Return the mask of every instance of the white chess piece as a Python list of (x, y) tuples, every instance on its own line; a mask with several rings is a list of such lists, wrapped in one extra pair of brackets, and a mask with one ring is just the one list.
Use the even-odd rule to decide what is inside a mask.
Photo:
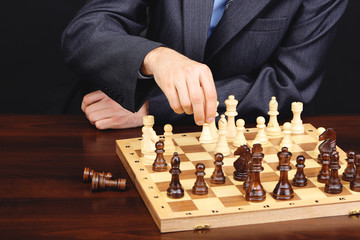
[[(218, 138), (218, 130), (216, 126), (216, 122), (215, 120), (211, 123), (210, 124), (210, 128), (211, 134), (214, 140), (212, 141), (217, 142)], [(216, 117), (220, 115), (218, 114), (220, 113), (216, 112)], [(219, 103), (217, 100), (217, 108), (219, 104)]]
[(154, 118), (152, 115), (148, 115), (143, 117), (143, 123), (144, 125), (142, 129), (143, 136), (142, 134), (143, 139), (141, 143), (141, 152), (144, 156), (143, 155), (143, 160), (145, 164), (152, 164), (156, 156), (155, 150), (156, 150), (155, 144), (158, 140), (159, 142), (159, 137), (158, 137), (153, 129), (154, 122)]
[(227, 122), (225, 116), (226, 115), (221, 115), (221, 117), (218, 123), (219, 129), (218, 133), (219, 135), (217, 144), (214, 150), (214, 154), (218, 153), (222, 153), (224, 157), (225, 156), (229, 156), (230, 154), (230, 150), (226, 137)]
[(202, 130), (201, 135), (199, 139), (200, 143), (216, 143), (216, 138), (213, 137), (212, 134), (210, 126), (210, 124), (206, 123), (204, 123), (202, 127)]
[(293, 145), (293, 143), (291, 139), (291, 129), (292, 127), (290, 122), (285, 122), (283, 126), (283, 131), (284, 135), (282, 140), (280, 144), (280, 147), (287, 147), (289, 150)]
[(245, 129), (245, 121), (242, 119), (238, 119), (236, 122), (237, 129), (237, 133), (234, 141), (233, 142), (233, 146), (238, 147), (243, 146), (241, 145), (246, 145), (247, 143), (244, 133)]
[(293, 102), (291, 106), (291, 109), (293, 113), (293, 120), (292, 118), (291, 123), (292, 127), (291, 130), (293, 134), (303, 134), (304, 132), (304, 127), (302, 123), (303, 123), (301, 119), (301, 114), (303, 110), (303, 103), (301, 102)]
[(236, 110), (236, 105), (237, 107), (238, 102), (235, 98), (234, 95), (230, 95), (226, 101), (225, 100), (226, 110), (225, 114), (227, 117), (227, 140), (231, 141), (235, 139), (236, 135), (235, 116), (239, 115), (238, 114)]
[(164, 127), (164, 135), (165, 139), (164, 144), (165, 155), (173, 155), (173, 154), (175, 151), (175, 146), (173, 140), (173, 132), (172, 134), (173, 129), (172, 125), (168, 124), (167, 123)]
[(320, 153), (319, 146), (322, 142), (323, 141), (319, 141), (319, 136), (326, 131), (326, 129), (322, 127), (319, 127), (317, 130), (317, 140), (318, 142), (314, 150), (314, 152), (315, 156), (313, 157), (317, 158), (317, 157)]
[(265, 131), (265, 126), (266, 128), (265, 122), (265, 118), (261, 116), (260, 116), (256, 119), (258, 132), (253, 143), (257, 143), (266, 144), (268, 142), (268, 138)]
[(276, 99), (276, 97), (272, 97), (271, 101), (269, 103), (269, 110), (268, 115), (270, 116), (268, 124), (266, 130), (268, 136), (276, 137), (277, 136), (281, 136), (282, 132), (277, 119), (277, 115), (279, 115), (278, 108), (278, 103)]

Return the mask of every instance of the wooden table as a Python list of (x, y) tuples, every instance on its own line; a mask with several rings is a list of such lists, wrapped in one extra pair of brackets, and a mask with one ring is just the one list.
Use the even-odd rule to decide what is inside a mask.
[[(360, 216), (346, 216), (274, 223), (238, 227), (160, 234), (155, 224), (115, 152), (115, 139), (141, 136), (141, 129), (98, 131), (81, 116), (45, 116), (1, 115), (0, 121), (0, 239), (169, 239), (333, 239), (360, 239)], [(339, 146), (346, 151), (352, 149), (360, 154), (360, 114), (349, 116), (332, 116), (310, 117), (302, 119), (316, 126), (332, 127), (337, 130)], [(85, 165), (98, 170), (110, 171), (117, 177), (128, 178), (128, 188), (127, 192), (113, 192), (91, 193), (89, 184), (82, 183), (82, 172)], [(198, 127), (176, 126), (174, 132), (200, 131)]]

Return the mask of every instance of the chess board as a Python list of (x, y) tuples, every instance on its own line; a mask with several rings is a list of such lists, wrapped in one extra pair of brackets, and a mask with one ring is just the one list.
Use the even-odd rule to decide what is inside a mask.
[[(215, 144), (199, 144), (200, 132), (178, 134), (174, 134), (174, 142), (181, 161), (180, 167), (181, 171), (180, 180), (185, 192), (184, 198), (178, 199), (172, 199), (168, 197), (166, 192), (172, 176), (168, 171), (162, 172), (154, 172), (151, 165), (144, 165), (141, 159), (141, 138), (125, 139), (116, 141), (116, 151), (161, 232), (169, 232), (209, 228), (225, 227), (241, 225), (332, 216), (349, 214), (349, 211), (360, 209), (360, 193), (351, 191), (349, 183), (342, 180), (343, 190), (341, 194), (328, 194), (324, 192), (324, 184), (317, 182), (317, 175), (321, 167), (317, 162), (314, 150), (317, 144), (317, 139), (316, 129), (310, 124), (304, 124), (306, 133), (298, 135), (291, 135), (295, 146), (290, 149), (293, 155), (291, 161), (292, 169), (289, 173), (289, 179), (292, 179), (296, 171), (296, 157), (303, 154), (306, 159), (304, 171), (308, 180), (307, 187), (293, 187), (295, 196), (292, 200), (275, 200), (271, 195), (279, 179), (280, 172), (276, 169), (278, 162), (277, 153), (282, 149), (279, 145), (282, 138), (269, 138), (269, 143), (263, 146), (265, 156), (262, 165), (264, 169), (260, 176), (262, 184), (267, 194), (265, 202), (255, 203), (246, 201), (242, 183), (233, 179), (234, 168), (232, 163), (238, 158), (232, 154), (237, 149), (229, 142), (231, 149), (231, 155), (224, 158), (223, 171), (226, 177), (226, 184), (210, 184), (210, 177), (214, 169), (213, 151)], [(193, 194), (191, 190), (195, 181), (195, 165), (200, 162), (204, 163), (206, 168), (205, 180), (209, 188), (208, 194), (203, 196)], [(252, 143), (257, 133), (257, 128), (246, 129), (245, 136), (248, 141), (248, 145), (252, 147)], [(340, 154), (340, 176), (346, 165), (346, 155), (343, 150), (337, 148)], [(169, 171), (171, 155), (165, 155)]]

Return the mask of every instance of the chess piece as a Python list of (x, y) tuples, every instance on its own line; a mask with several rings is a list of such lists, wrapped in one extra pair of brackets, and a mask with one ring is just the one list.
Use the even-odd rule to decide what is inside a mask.
[(360, 192), (360, 154), (358, 155), (356, 155), (354, 160), (356, 168), (356, 173), (354, 177), (350, 183), (350, 189), (353, 191)]
[(243, 184), (243, 188), (245, 191), (249, 188), (251, 181), (252, 173), (251, 175), (252, 163), (252, 158), (250, 152), (247, 157), (246, 163), (245, 170), (247, 174), (247, 176)]
[(241, 145), (234, 153), (234, 155), (239, 155), (238, 159), (233, 163), (235, 169), (236, 169), (233, 174), (233, 178), (238, 181), (242, 181), (246, 180), (247, 176), (246, 164), (250, 155), (250, 149), (246, 146), (248, 145)]
[(184, 195), (184, 190), (181, 185), (180, 181), (179, 176), (181, 172), (180, 167), (180, 159), (177, 152), (175, 152), (171, 160), (171, 168), (169, 172), (170, 172), (172, 176), (171, 181), (167, 190), (167, 193), (168, 197), (173, 198), (182, 198)]
[(173, 154), (175, 151), (175, 146), (173, 140), (173, 132), (172, 134), (173, 129), (172, 125), (168, 124), (167, 123), (164, 127), (164, 135), (165, 139), (164, 142), (165, 148), (164, 146), (165, 153), (163, 154), (168, 155), (173, 155)]
[(341, 184), (340, 179), (338, 175), (338, 171), (341, 167), (339, 163), (339, 153), (335, 150), (334, 150), (331, 155), (330, 159), (331, 159), (329, 167), (331, 171), (330, 177), (326, 184), (325, 183), (325, 187), (324, 191), (327, 193), (332, 194), (338, 194), (342, 192), (343, 185)]
[(214, 153), (222, 153), (223, 156), (227, 156), (230, 155), (230, 149), (228, 143), (226, 139), (226, 136), (227, 122), (225, 118), (225, 115), (221, 115), (221, 117), (218, 123), (219, 127), (218, 135), (219, 135), (217, 144), (214, 150)]
[(305, 158), (303, 155), (299, 155), (297, 158), (296, 163), (297, 161), (296, 168), (297, 166), (297, 171), (293, 179), (293, 186), (299, 187), (303, 187), (307, 185), (307, 177), (306, 179), (304, 172), (305, 164)]
[(354, 166), (355, 158), (355, 152), (351, 151), (350, 151), (348, 152), (347, 153), (347, 157), (346, 162), (347, 160), (347, 166), (342, 175), (342, 179), (345, 181), (351, 182), (354, 177), (356, 173), (355, 164)]
[(142, 134), (143, 139), (141, 143), (141, 152), (144, 156), (143, 155), (143, 160), (144, 164), (152, 164), (156, 156), (155, 149), (155, 144), (159, 139), (159, 137), (158, 137), (153, 129), (154, 122), (154, 118), (152, 115), (148, 115), (143, 117), (143, 123), (144, 125), (142, 129), (143, 136)]
[(223, 160), (223, 154), (219, 153), (216, 153), (215, 156), (215, 163), (214, 161), (215, 168), (213, 173), (211, 176), (210, 182), (216, 184), (221, 184), (225, 183), (225, 178), (224, 174), (222, 170)]
[(212, 134), (211, 130), (210, 125), (209, 123), (204, 123), (202, 127), (202, 130), (201, 135), (199, 139), (200, 143), (216, 143), (216, 137), (213, 137)]
[(292, 154), (293, 153), (289, 152), (287, 147), (282, 147), (282, 151), (277, 153), (279, 160), (279, 164), (277, 168), (280, 172), (280, 176), (279, 181), (275, 188), (273, 192), (273, 197), (278, 200), (288, 200), (293, 198), (294, 197), (294, 193), (291, 185), (288, 179), (288, 171), (290, 171), (291, 170), (290, 161)]
[(83, 179), (84, 183), (92, 182), (91, 181), (92, 179), (95, 174), (97, 174), (101, 176), (103, 176), (107, 179), (111, 179), (113, 177), (111, 173), (110, 172), (104, 173), (106, 172), (97, 172), (87, 167), (85, 167), (83, 173)]
[(276, 99), (277, 98), (273, 96), (271, 99), (271, 101), (269, 103), (269, 110), (268, 115), (270, 116), (268, 124), (266, 130), (267, 135), (273, 137), (281, 136), (282, 132), (277, 119), (277, 115), (279, 115), (278, 108), (278, 103)]
[(205, 170), (205, 165), (202, 163), (197, 163), (196, 166), (196, 171), (195, 175), (197, 176), (196, 181), (192, 189), (192, 193), (196, 195), (203, 195), (208, 194), (208, 188), (205, 181), (204, 182)]
[(321, 183), (325, 183), (329, 180), (330, 176), (329, 163), (330, 165), (330, 154), (326, 152), (322, 153), (320, 153), (321, 157), (321, 161), (322, 167), (317, 177), (317, 181)]
[(301, 102), (293, 102), (291, 106), (291, 109), (293, 113), (293, 118), (291, 121), (291, 132), (294, 134), (303, 134), (304, 132), (304, 127), (302, 123), (301, 117), (301, 113), (303, 110), (303, 103)]
[[(210, 128), (211, 134), (214, 139), (215, 142), (217, 142), (218, 138), (218, 130), (216, 126), (216, 122), (215, 120), (211, 123), (210, 124)], [(216, 117), (220, 116), (219, 115), (218, 111), (217, 113), (216, 111)], [(217, 100), (217, 108), (219, 104), (219, 103)]]
[[(318, 142), (314, 150), (314, 157), (317, 157), (317, 161), (319, 164), (321, 159), (319, 147), (322, 142), (322, 141), (317, 140), (319, 141)], [(322, 127), (319, 127), (317, 130), (318, 140), (319, 138), (319, 136), (326, 131), (326, 129)]]
[(258, 132), (255, 138), (254, 143), (266, 144), (268, 142), (268, 138), (266, 134), (265, 128), (266, 128), (265, 122), (265, 118), (261, 116), (260, 116), (256, 119)]
[(95, 174), (92, 179), (92, 192), (98, 192), (107, 190), (112, 191), (122, 191), (126, 189), (126, 179), (121, 179), (121, 178), (114, 180), (107, 179), (106, 177), (99, 174)]
[(152, 166), (153, 171), (161, 172), (167, 170), (167, 165), (166, 160), (165, 160), (163, 155), (165, 151), (164, 148), (164, 143), (163, 141), (159, 141), (155, 143), (156, 151), (155, 149), (156, 155), (156, 157)]
[(293, 145), (293, 143), (291, 139), (291, 123), (287, 122), (285, 122), (283, 126), (283, 138), (280, 144), (281, 147), (286, 147), (290, 150)]
[(241, 145), (246, 145), (247, 143), (244, 133), (245, 129), (245, 121), (242, 119), (238, 119), (236, 122), (236, 129), (237, 131), (235, 139), (233, 142), (233, 146), (238, 147), (243, 146)]
[(238, 103), (239, 102), (235, 99), (234, 95), (230, 95), (226, 101), (225, 100), (226, 110), (225, 115), (226, 115), (228, 120), (227, 123), (227, 135), (226, 133), (227, 140), (232, 141), (234, 140), (236, 135), (235, 118), (238, 114), (236, 110), (236, 107)]
[(264, 170), (264, 169), (261, 164), (262, 159), (264, 158), (264, 154), (262, 153), (262, 149), (261, 144), (254, 144), (253, 147), (251, 156), (252, 160), (251, 175), (252, 173), (250, 185), (246, 191), (245, 199), (248, 201), (259, 202), (264, 201), (266, 198), (266, 194), (260, 180), (260, 172)]

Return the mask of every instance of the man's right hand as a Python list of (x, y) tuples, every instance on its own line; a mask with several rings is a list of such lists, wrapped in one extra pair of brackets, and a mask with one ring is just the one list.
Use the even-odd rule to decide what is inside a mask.
[(202, 125), (206, 122), (211, 123), (215, 118), (217, 103), (217, 94), (211, 70), (204, 64), (194, 61), (179, 53), (171, 49), (164, 47), (158, 47), (148, 53), (143, 62), (141, 69), (142, 74), (153, 75), (156, 82), (166, 96), (172, 109), (179, 114), (183, 113), (194, 114), (194, 118), (197, 125)]

